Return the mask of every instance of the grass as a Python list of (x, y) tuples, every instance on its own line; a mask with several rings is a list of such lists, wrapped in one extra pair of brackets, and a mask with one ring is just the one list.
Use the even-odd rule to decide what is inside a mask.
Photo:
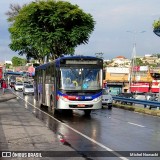
[(146, 114), (160, 117), (160, 110), (151, 110), (147, 108), (142, 108), (134, 106), (127, 105), (115, 103), (113, 103), (113, 106), (117, 108), (123, 109), (136, 112)]

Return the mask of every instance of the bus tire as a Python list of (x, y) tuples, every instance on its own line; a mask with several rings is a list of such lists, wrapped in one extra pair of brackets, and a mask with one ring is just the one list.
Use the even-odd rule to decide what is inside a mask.
[(112, 110), (112, 105), (109, 105), (108, 108), (110, 110)]
[(92, 110), (90, 110), (86, 109), (85, 111), (84, 109), (84, 112), (86, 116), (90, 116)]

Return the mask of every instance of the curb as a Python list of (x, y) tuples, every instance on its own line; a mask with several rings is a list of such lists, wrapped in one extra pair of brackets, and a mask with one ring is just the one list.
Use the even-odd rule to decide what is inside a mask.
[(160, 110), (152, 110), (145, 108), (141, 108), (127, 105), (117, 104), (113, 103), (113, 105), (116, 109), (117, 108), (123, 109), (131, 111), (145, 114), (155, 116), (160, 117)]

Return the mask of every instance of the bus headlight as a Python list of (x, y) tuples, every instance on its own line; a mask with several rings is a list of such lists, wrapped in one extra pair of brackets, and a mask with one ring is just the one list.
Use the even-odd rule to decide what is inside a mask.
[(92, 101), (96, 102), (100, 100), (101, 98), (101, 96), (96, 98)]
[(60, 96), (59, 98), (64, 101), (68, 102), (69, 100), (63, 96)]

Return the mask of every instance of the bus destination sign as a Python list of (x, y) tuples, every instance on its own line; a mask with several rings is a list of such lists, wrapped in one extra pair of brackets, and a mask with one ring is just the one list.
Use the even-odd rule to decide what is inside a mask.
[(66, 64), (97, 64), (99, 62), (96, 60), (66, 60)]

